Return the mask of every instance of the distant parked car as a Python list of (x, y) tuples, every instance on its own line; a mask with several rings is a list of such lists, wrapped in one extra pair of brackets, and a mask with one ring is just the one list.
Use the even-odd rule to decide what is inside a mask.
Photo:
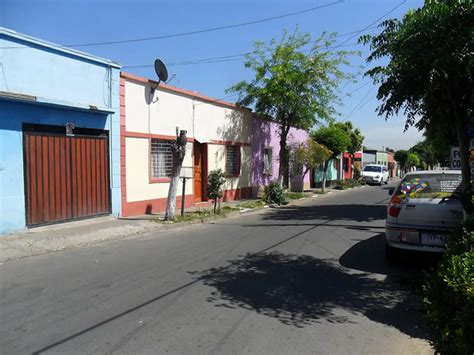
[(418, 171), (409, 173), (403, 178), (394, 191), (388, 206), (385, 232), (386, 236), (386, 256), (388, 260), (393, 260), (401, 250), (413, 250), (439, 253), (445, 251), (445, 245), (450, 233), (450, 229), (456, 226), (463, 218), (463, 209), (460, 201), (461, 171), (455, 170), (447, 170), (443, 171)]
[(383, 165), (369, 164), (371, 165), (366, 165), (361, 173), (361, 177), (369, 184), (377, 184), (382, 185), (383, 183), (387, 184), (388, 183), (389, 175), (387, 168)]

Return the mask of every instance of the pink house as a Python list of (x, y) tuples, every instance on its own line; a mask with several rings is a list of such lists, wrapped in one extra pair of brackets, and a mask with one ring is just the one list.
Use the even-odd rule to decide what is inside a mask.
[[(279, 165), (280, 139), (278, 133), (278, 124), (268, 120), (260, 119), (254, 117), (252, 124), (252, 179), (253, 195), (256, 196), (259, 189), (269, 184), (270, 182), (278, 179)], [(305, 142), (308, 137), (308, 133), (301, 129), (291, 128), (288, 137), (288, 145)], [(310, 188), (310, 172), (304, 177), (302, 189)], [(289, 182), (294, 188), (296, 184), (301, 184), (301, 178), (296, 177)]]

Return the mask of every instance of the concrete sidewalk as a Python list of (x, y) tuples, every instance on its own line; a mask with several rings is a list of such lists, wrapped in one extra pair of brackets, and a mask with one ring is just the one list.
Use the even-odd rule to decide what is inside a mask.
[[(200, 224), (204, 221), (198, 220), (187, 222), (165, 224), (157, 222), (164, 214), (152, 214), (150, 215), (136, 216), (129, 218), (121, 218), (117, 219), (111, 216), (92, 218), (64, 223), (31, 228), (19, 233), (0, 236), (0, 263), (58, 251), (68, 248), (75, 248), (87, 246), (106, 241), (115, 240), (136, 236), (144, 233), (182, 227), (191, 224)], [(243, 213), (262, 211), (262, 208), (252, 209), (244, 208), (238, 211), (228, 213), (225, 217), (237, 216)], [(256, 200), (240, 200), (221, 203), (221, 207), (228, 206), (235, 207), (243, 203)], [(187, 208), (186, 213), (202, 209), (212, 209), (212, 204), (204, 204), (200, 206)], [(301, 204), (313, 199), (306, 198), (301, 200), (292, 200), (289, 204)], [(224, 218), (219, 216), (212, 216), (205, 219), (204, 223)], [(325, 195), (312, 195), (319, 198), (329, 196), (331, 191)], [(177, 209), (177, 216), (181, 211)]]
[[(68, 248), (82, 247), (106, 241), (122, 239), (149, 232), (185, 226), (191, 224), (204, 223), (198, 220), (173, 224), (158, 223), (163, 218), (165, 214), (152, 214), (118, 219), (110, 216), (91, 218), (75, 221), (32, 228), (19, 233), (0, 236), (0, 263), (4, 262), (62, 250)], [(196, 207), (187, 208), (186, 212), (196, 211), (200, 209), (212, 209), (212, 204), (204, 204)], [(220, 206), (235, 206), (250, 200), (222, 202)], [(218, 216), (213, 216), (205, 220), (209, 221), (222, 218)], [(240, 215), (239, 210), (226, 215)], [(176, 210), (178, 216), (181, 210)]]
[(147, 220), (123, 220), (108, 216), (64, 223), (33, 228), (17, 234), (4, 235), (0, 237), (0, 262), (3, 262), (62, 250), (68, 248), (85, 246), (104, 241), (119, 239), (161, 228), (163, 225), (159, 223), (154, 223)]

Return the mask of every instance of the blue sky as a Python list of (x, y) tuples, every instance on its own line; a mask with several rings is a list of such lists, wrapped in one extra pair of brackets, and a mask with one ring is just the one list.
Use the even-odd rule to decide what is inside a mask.
[[(137, 1), (111, 0), (2, 0), (0, 4), (0, 25), (30, 35), (63, 45), (120, 40), (172, 34), (256, 20), (298, 11), (330, 3), (335, 0), (273, 0), (230, 0), (224, 1), (212, 0)], [(155, 58), (160, 58), (166, 63), (170, 63), (168, 71), (176, 76), (170, 84), (219, 98), (227, 97), (225, 90), (238, 81), (251, 78), (251, 72), (245, 69), (241, 60), (193, 65), (170, 65), (175, 62), (245, 53), (252, 49), (252, 43), (256, 40), (268, 41), (273, 38), (280, 38), (284, 29), (293, 30), (297, 24), (302, 32), (307, 32), (316, 38), (324, 31), (341, 34), (362, 29), (399, 4), (403, 0), (346, 0), (340, 3), (307, 13), (249, 26), (181, 37), (133, 43), (83, 47), (77, 49), (117, 61), (124, 66), (131, 66), (152, 64)], [(377, 106), (376, 88), (370, 83), (370, 79), (359, 76), (357, 84), (343, 83), (344, 92), (354, 92), (350, 97), (343, 97), (339, 120), (349, 119), (362, 130), (366, 145), (373, 148), (391, 147), (397, 149), (409, 147), (421, 139), (421, 134), (412, 128), (403, 134), (404, 120), (402, 116), (386, 121), (374, 113)], [(356, 44), (343, 49), (362, 50), (362, 57), (350, 57), (354, 66), (363, 65), (369, 49), (357, 44), (355, 38), (345, 44)], [(408, 0), (388, 17), (400, 17), (408, 10), (422, 5), (422, 0)], [(124, 68), (124, 70), (142, 76), (156, 78), (152, 68)], [(336, 43), (344, 42), (348, 37), (340, 37)], [(355, 73), (358, 68), (347, 69)], [(232, 96), (229, 101), (236, 100)]]

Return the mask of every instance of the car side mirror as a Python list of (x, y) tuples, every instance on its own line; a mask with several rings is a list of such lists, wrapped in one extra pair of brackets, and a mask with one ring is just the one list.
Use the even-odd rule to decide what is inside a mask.
[(391, 197), (392, 196), (395, 190), (394, 188), (390, 188), (389, 190), (388, 188), (388, 193)]

